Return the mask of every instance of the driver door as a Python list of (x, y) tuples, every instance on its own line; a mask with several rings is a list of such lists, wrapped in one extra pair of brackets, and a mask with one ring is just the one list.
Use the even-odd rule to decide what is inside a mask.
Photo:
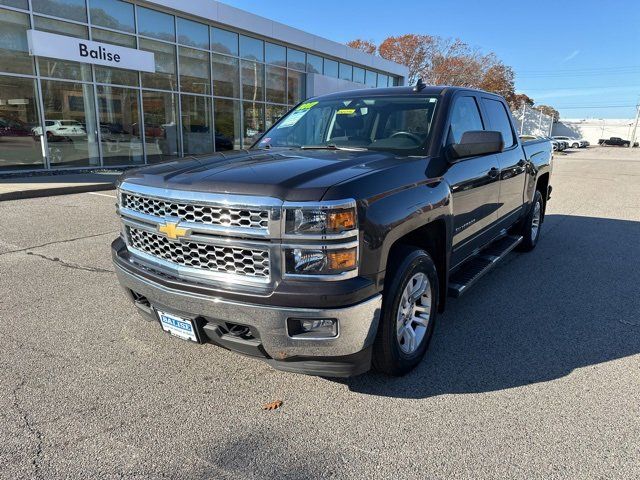
[[(461, 263), (477, 249), (483, 246), (493, 238), (497, 223), (499, 204), (499, 163), (495, 153), (462, 159), (450, 165), (444, 176), (451, 189), (454, 219), (453, 248), (451, 262), (452, 268)], [(472, 95), (460, 95), (454, 99), (450, 117), (447, 144), (459, 143), (464, 133), (470, 131), (486, 130), (480, 111), (477, 98)]]

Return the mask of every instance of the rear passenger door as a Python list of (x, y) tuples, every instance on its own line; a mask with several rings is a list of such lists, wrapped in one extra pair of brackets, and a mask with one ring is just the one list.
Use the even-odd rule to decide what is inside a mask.
[(511, 116), (505, 104), (496, 98), (482, 97), (481, 101), (484, 112), (484, 116), (489, 130), (501, 132), (504, 140), (504, 150), (497, 155), (500, 171), (500, 185), (498, 219), (503, 227), (517, 220), (524, 204), (524, 194), (526, 178), (526, 160), (524, 151), (518, 140), (511, 120)]
[[(444, 177), (452, 190), (454, 221), (452, 266), (456, 266), (481, 246), (492, 238), (497, 216), (499, 189), (499, 165), (495, 154), (490, 154), (462, 159), (450, 165)], [(482, 120), (476, 96), (468, 94), (461, 94), (454, 99), (449, 122), (447, 144), (459, 143), (464, 133), (468, 131), (488, 130)]]

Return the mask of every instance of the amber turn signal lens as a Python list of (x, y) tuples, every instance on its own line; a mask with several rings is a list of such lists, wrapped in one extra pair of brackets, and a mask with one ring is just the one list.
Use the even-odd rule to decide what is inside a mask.
[(327, 256), (330, 270), (347, 270), (355, 268), (357, 264), (357, 251), (356, 247), (351, 249), (343, 250), (327, 251)]
[(328, 214), (327, 229), (329, 231), (338, 232), (350, 230), (354, 229), (356, 225), (355, 210), (345, 210), (343, 211), (335, 212), (331, 212)]

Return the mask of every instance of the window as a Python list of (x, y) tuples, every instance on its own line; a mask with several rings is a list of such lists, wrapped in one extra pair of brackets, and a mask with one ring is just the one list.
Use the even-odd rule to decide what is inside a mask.
[(171, 15), (157, 11), (142, 7), (137, 8), (139, 34), (164, 40), (175, 42), (175, 32), (174, 17)]
[(378, 74), (377, 83), (377, 87), (383, 87), (383, 88), (388, 86), (388, 78), (386, 75)]
[(144, 163), (140, 124), (140, 110), (138, 90), (107, 86), (97, 86), (100, 130), (103, 159), (104, 165), (119, 165), (140, 164)]
[[(50, 122), (45, 128), (51, 166), (56, 167), (66, 166), (74, 167), (99, 165), (97, 125), (93, 86), (86, 83), (63, 82), (50, 80), (42, 80), (41, 84), (43, 100), (45, 121)], [(37, 133), (42, 134), (38, 129)]]
[(277, 122), (287, 111), (287, 107), (283, 106), (275, 105), (266, 105), (266, 110), (265, 119), (266, 123), (265, 128), (267, 130)]
[(0, 31), (2, 40), (0, 44), (0, 71), (13, 73), (30, 74), (34, 74), (34, 66), (32, 57), (29, 56), (26, 32), (30, 26), (28, 15), (3, 9), (0, 9)]
[(19, 8), (24, 10), (28, 10), (29, 6), (28, 4), (28, 0), (0, 0), (0, 4), (16, 8)]
[(0, 170), (27, 169), (43, 168), (43, 161), (41, 140), (42, 128), (39, 121), (38, 112), (38, 104), (35, 80), (24, 78), (5, 76), (0, 76)]
[(365, 84), (370, 87), (376, 87), (377, 85), (377, 73), (372, 71), (367, 70), (366, 72), (365, 79)]
[(178, 43), (192, 46), (204, 49), (209, 49), (209, 30), (208, 26), (197, 22), (181, 18), (177, 18), (178, 38)]
[(271, 64), (281, 66), (286, 66), (286, 48), (282, 46), (269, 43), (265, 43), (265, 62)]
[(240, 117), (240, 102), (235, 100), (217, 99), (217, 97), (214, 101), (215, 148), (216, 151), (226, 151), (240, 148), (240, 138), (241, 134)]
[(181, 95), (181, 114), (183, 134), (183, 149), (185, 155), (201, 155), (213, 152), (212, 122), (211, 99), (206, 97), (187, 95)]
[[(134, 86), (139, 86), (139, 77), (137, 71), (125, 69), (121, 69), (95, 65), (96, 82), (101, 83), (105, 83)], [(136, 40), (134, 36), (127, 35), (106, 30), (92, 28), (92, 36), (93, 40), (132, 48), (136, 48)]]
[(264, 101), (264, 65), (254, 62), (243, 60), (241, 64), (242, 99), (246, 100), (259, 101)]
[(338, 78), (338, 62), (332, 60), (326, 59), (324, 59), (324, 75), (331, 77)]
[[(91, 69), (89, 64), (71, 61), (42, 57), (38, 57), (38, 62), (41, 76), (86, 81), (91, 81)], [(87, 39), (88, 35), (87, 27), (67, 22), (37, 16), (33, 18), (35, 29), (73, 37)]]
[(181, 91), (186, 92), (205, 94), (210, 94), (210, 70), (209, 53), (199, 50), (179, 46), (180, 86)]
[(339, 77), (342, 79), (352, 81), (353, 79), (353, 67), (350, 65), (342, 63), (340, 63), (339, 70)]
[(323, 74), (323, 58), (312, 54), (307, 54), (307, 66), (306, 71), (310, 73), (314, 73)]
[(243, 102), (243, 117), (244, 121), (243, 128), (243, 148), (249, 148), (254, 143), (265, 130), (264, 115), (264, 104), (261, 104), (253, 102)]
[(451, 114), (449, 138), (448, 143), (459, 143), (464, 133), (468, 131), (473, 131), (484, 130), (482, 120), (474, 97), (466, 96), (457, 98)]
[(90, 0), (90, 4), (91, 24), (128, 32), (135, 33), (134, 7), (132, 4), (118, 0)]
[(287, 70), (283, 68), (272, 66), (266, 66), (266, 101), (268, 102), (286, 104), (286, 88), (287, 84), (286, 80), (287, 76)]
[(355, 67), (354, 66), (353, 73), (353, 81), (355, 82), (364, 84), (365, 82), (365, 70), (361, 68)]
[(238, 34), (228, 31), (213, 27), (211, 27), (211, 48), (214, 52), (238, 56)]
[(217, 96), (240, 98), (239, 77), (239, 59), (216, 54), (212, 54), (213, 76), (213, 94)]
[(178, 156), (178, 134), (176, 120), (176, 110), (177, 104), (176, 95), (168, 92), (143, 91), (142, 94), (144, 117), (144, 129), (146, 152), (147, 159), (149, 163), (156, 163), (165, 160), (172, 159)]
[(170, 90), (176, 90), (176, 47), (167, 43), (144, 39), (140, 39), (140, 49), (153, 52), (155, 60), (155, 73), (142, 72), (142, 83), (143, 87)]
[(502, 102), (486, 98), (482, 98), (482, 102), (488, 117), (489, 128), (492, 130), (501, 132), (502, 134), (505, 148), (513, 146), (516, 142), (513, 132), (509, 116)]
[(245, 59), (254, 60), (262, 62), (264, 59), (264, 42), (261, 40), (241, 35), (240, 38), (240, 56)]
[(305, 71), (306, 61), (306, 56), (304, 52), (297, 50), (289, 48), (287, 51), (287, 62), (288, 68), (291, 68), (302, 71)]
[(71, 20), (82, 22), (86, 22), (87, 18), (85, 0), (32, 0), (32, 4), (34, 12), (41, 13)]
[(306, 79), (306, 74), (300, 72), (289, 70), (288, 73), (288, 101), (289, 105), (293, 105), (298, 103), (306, 98), (306, 87), (305, 83)]

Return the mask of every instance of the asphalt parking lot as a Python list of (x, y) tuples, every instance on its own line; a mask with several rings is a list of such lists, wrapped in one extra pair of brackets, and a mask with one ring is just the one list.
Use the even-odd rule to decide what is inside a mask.
[[(538, 248), (531, 254), (513, 254), (467, 295), (451, 302), (440, 320), (427, 357), (416, 371), (398, 380), (372, 374), (341, 381), (277, 372), (264, 364), (211, 346), (198, 346), (164, 335), (158, 325), (142, 320), (118, 288), (108, 246), (119, 230), (112, 192), (0, 202), (0, 393), (0, 479), (271, 478), (639, 478), (640, 470), (640, 149), (596, 148), (556, 156), (554, 190)], [(263, 402), (283, 400), (279, 410), (262, 411)]]

